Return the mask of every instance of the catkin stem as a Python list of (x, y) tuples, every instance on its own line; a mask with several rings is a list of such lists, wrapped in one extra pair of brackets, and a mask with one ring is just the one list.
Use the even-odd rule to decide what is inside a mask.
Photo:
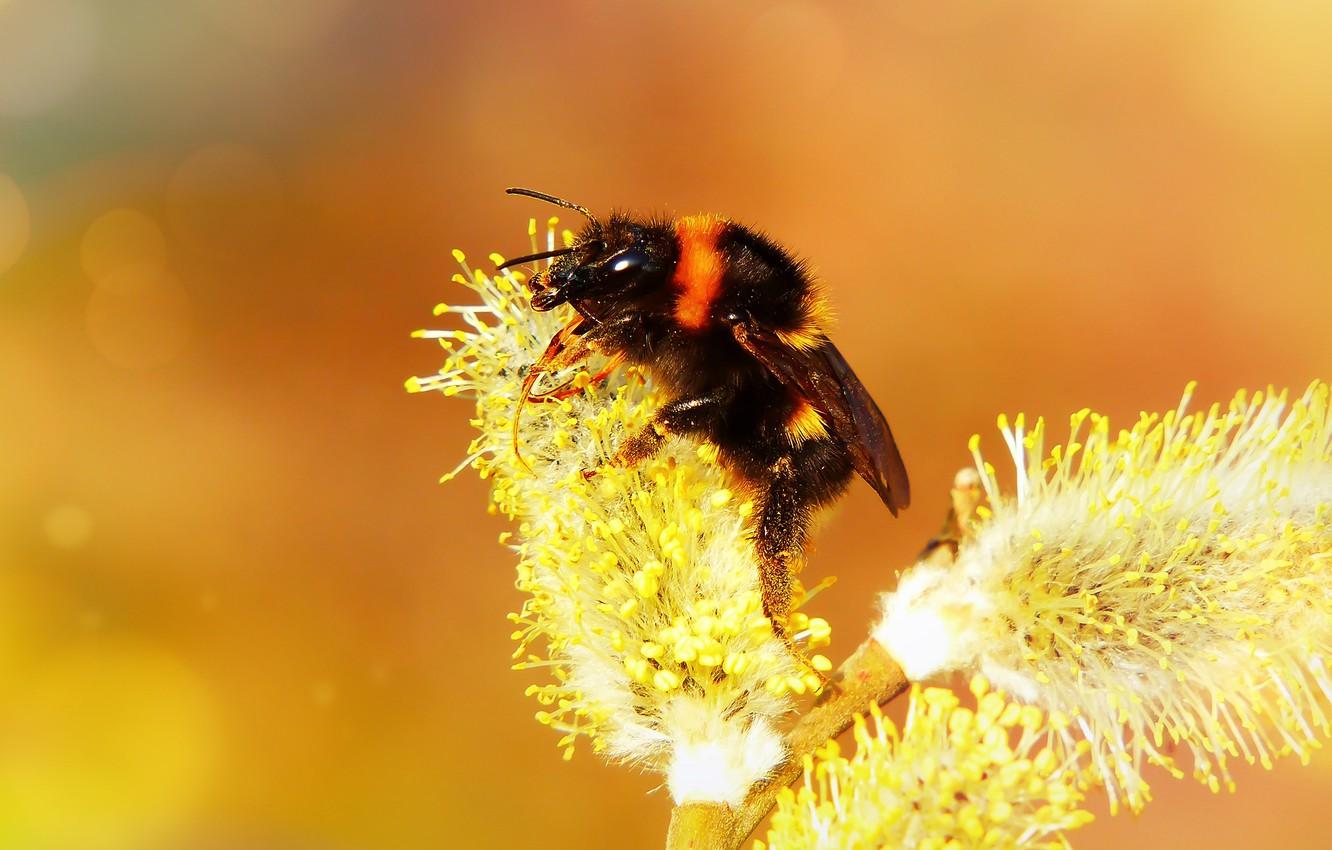
[(673, 809), (666, 844), (667, 850), (734, 850), (730, 840), (735, 830), (734, 814), (725, 803), (687, 803)]
[(797, 722), (787, 736), (789, 756), (775, 771), (770, 779), (754, 787), (741, 807), (735, 811), (723, 804), (693, 803), (678, 807), (673, 811), (667, 845), (668, 850), (734, 850), (742, 845), (775, 804), (779, 791), (801, 776), (805, 757), (851, 726), (856, 715), (867, 711), (871, 703), (885, 704), (906, 690), (908, 682), (897, 662), (873, 639), (867, 639), (839, 668), (823, 698)]
[(776, 770), (772, 778), (753, 789), (735, 819), (731, 848), (739, 847), (775, 805), (778, 792), (802, 775), (804, 758), (851, 726), (856, 715), (866, 712), (871, 703), (884, 704), (904, 692), (908, 685), (904, 671), (882, 646), (872, 639), (866, 639), (838, 669), (824, 698), (799, 720), (788, 735), (789, 758)]

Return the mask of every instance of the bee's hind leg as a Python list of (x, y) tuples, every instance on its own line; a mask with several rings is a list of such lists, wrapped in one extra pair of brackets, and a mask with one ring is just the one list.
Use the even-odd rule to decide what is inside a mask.
[(805, 659), (795, 646), (789, 630), (794, 575), (798, 571), (805, 546), (810, 507), (806, 504), (790, 458), (783, 458), (771, 468), (772, 476), (757, 501), (753, 534), (763, 611), (770, 621), (774, 633), (797, 658)]
[(773, 632), (803, 664), (827, 683), (826, 679), (795, 644), (789, 629), (794, 576), (799, 570), (808, 539), (808, 531), (815, 510), (842, 492), (849, 480), (850, 464), (831, 446), (810, 441), (771, 465), (768, 478), (756, 501), (754, 543), (764, 615), (771, 621)]

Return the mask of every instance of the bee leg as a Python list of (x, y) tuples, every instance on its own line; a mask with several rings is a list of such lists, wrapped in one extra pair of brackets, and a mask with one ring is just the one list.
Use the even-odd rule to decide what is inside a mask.
[(579, 376), (570, 379), (557, 388), (529, 397), (528, 402), (535, 402), (560, 401), (574, 396), (590, 387), (604, 382), (622, 362), (622, 357), (611, 357), (603, 368), (593, 375), (584, 384), (578, 380)]
[(791, 612), (793, 579), (803, 553), (811, 512), (790, 458), (783, 458), (772, 466), (770, 481), (758, 501), (754, 534), (755, 553), (759, 571), (759, 583), (764, 614), (769, 618), (774, 635), (784, 643), (793, 656), (822, 679), (822, 674), (814, 671), (811, 663), (795, 645), (789, 630), (789, 617)]
[(663, 405), (657, 412), (649, 424), (621, 444), (611, 461), (612, 465), (629, 468), (655, 455), (661, 448), (668, 434), (681, 434), (686, 435), (706, 433), (734, 397), (734, 390), (727, 386), (721, 386), (701, 394), (673, 400)]
[(667, 432), (663, 426), (654, 421), (635, 434), (623, 440), (610, 462), (614, 467), (631, 468), (652, 457), (658, 452), (664, 443)]
[(814, 439), (790, 448), (769, 465), (756, 502), (754, 541), (764, 611), (771, 621), (774, 632), (800, 661), (829, 687), (829, 682), (795, 646), (788, 629), (792, 598), (793, 574), (800, 565), (808, 540), (808, 530), (815, 511), (821, 506), (831, 503), (845, 490), (853, 473), (852, 464), (844, 449), (834, 441)]

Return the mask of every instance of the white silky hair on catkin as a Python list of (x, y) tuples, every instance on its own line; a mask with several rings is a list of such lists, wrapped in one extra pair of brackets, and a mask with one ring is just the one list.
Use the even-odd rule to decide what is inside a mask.
[(920, 564), (900, 577), (898, 588), (879, 597), (882, 615), (872, 630), (872, 636), (898, 663), (911, 681), (925, 681), (940, 674), (961, 668), (974, 659), (981, 649), (973, 639), (975, 633), (966, 626), (989, 615), (993, 607), (981, 580), (942, 566)]
[(781, 736), (767, 717), (738, 715), (729, 718), (705, 701), (691, 697), (676, 697), (663, 710), (663, 727), (670, 730), (673, 746), (667, 773), (667, 784), (676, 805), (694, 802), (722, 802), (737, 808), (754, 784), (769, 776), (786, 755), (786, 749)]

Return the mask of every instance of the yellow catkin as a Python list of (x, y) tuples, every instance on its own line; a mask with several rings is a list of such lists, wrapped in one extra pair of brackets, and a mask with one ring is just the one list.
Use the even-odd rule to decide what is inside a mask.
[[(528, 309), (524, 278), (513, 269), (490, 276), (469, 268), (459, 253), (463, 273), (455, 280), (479, 298), (479, 304), (440, 308), (458, 319), (458, 330), (417, 332), (417, 336), (448, 340), (452, 345), (438, 374), (409, 379), (407, 389), (475, 398), (477, 436), (466, 459), (446, 479), (470, 465), (491, 483), (492, 507), (517, 525), (509, 544), (518, 556), (517, 587), (527, 598), (513, 615), (516, 668), (542, 670), (547, 680), (527, 691), (542, 705), (544, 721), (560, 733), (566, 749), (583, 737), (605, 754), (669, 772), (674, 762), (703, 759), (712, 752), (760, 753), (757, 761), (716, 766), (721, 797), (735, 797), (768, 771), (783, 755), (773, 722), (791, 709), (793, 693), (809, 689), (808, 673), (773, 634), (763, 614), (745, 518), (750, 504), (736, 498), (717, 463), (715, 449), (672, 439), (660, 456), (629, 471), (605, 466), (622, 439), (647, 422), (658, 401), (649, 382), (623, 368), (602, 385), (590, 385), (558, 403), (515, 405), (523, 375), (569, 315), (566, 308), (542, 314)], [(812, 647), (828, 643), (828, 623), (800, 615), (798, 639)], [(519, 438), (524, 464), (515, 455), (511, 441), (513, 417), (522, 413)], [(570, 374), (544, 376), (536, 392), (575, 377)], [(533, 249), (555, 247), (553, 223), (545, 244)]]
[(870, 718), (857, 717), (854, 731), (856, 752), (845, 758), (833, 741), (807, 762), (803, 786), (782, 791), (765, 845), (770, 850), (877, 850), (881, 848), (1066, 848), (1064, 833), (1092, 821), (1092, 816), (1080, 808), (1076, 754), (1060, 756), (1044, 746), (1044, 718), (1039, 711), (1028, 716), (979, 677), (973, 681), (975, 708), (964, 707), (951, 690), (913, 688), (903, 733), (872, 705)]
[[(1085, 410), (1073, 415), (1067, 440), (1045, 453), (1045, 425), (1039, 419), (1029, 431), (1020, 418), (1001, 431), (1018, 470), (1015, 496), (1005, 496), (972, 441), (991, 507), (948, 571), (920, 565), (905, 574), (898, 591), (886, 598), (884, 623), (875, 631), (886, 647), (920, 675), (948, 669), (981, 670), (999, 686), (1068, 718), (1052, 736), (1067, 745), (1090, 743), (1091, 775), (1135, 809), (1148, 798), (1143, 768), (1154, 763), (1178, 775), (1188, 771), (1213, 789), (1230, 786), (1232, 759), (1270, 766), (1274, 757), (1291, 752), (1305, 759), (1329, 731), (1328, 704), (1332, 691), (1327, 665), (1332, 649), (1332, 427), (1328, 386), (1320, 381), (1292, 401), (1285, 392), (1239, 393), (1230, 403), (1187, 414), (1191, 386), (1176, 411), (1143, 415), (1130, 429), (1114, 430), (1106, 418)], [(932, 645), (912, 640), (904, 628), (914, 616), (917, 632), (934, 634)], [(1177, 765), (1178, 753), (1188, 754), (1191, 765)]]

